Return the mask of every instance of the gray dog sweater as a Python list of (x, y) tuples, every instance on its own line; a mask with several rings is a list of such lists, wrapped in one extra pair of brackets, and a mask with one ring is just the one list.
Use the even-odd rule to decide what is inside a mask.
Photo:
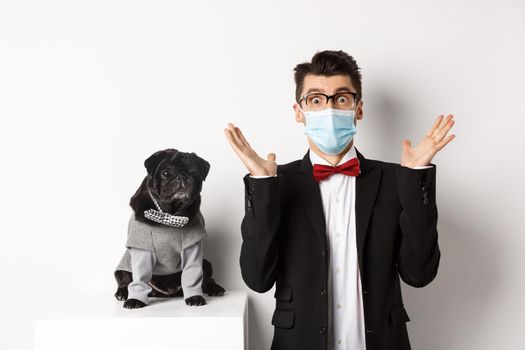
[[(207, 236), (204, 219), (200, 211), (195, 215), (184, 227), (176, 227), (165, 225), (152, 225), (136, 220), (133, 212), (128, 222), (128, 235), (126, 244), (127, 248), (116, 269), (128, 271), (133, 273), (133, 281), (127, 289), (131, 293), (137, 284), (141, 285), (141, 292), (134, 297), (147, 303), (147, 294), (151, 289), (145, 285), (149, 282), (151, 274), (160, 275), (172, 274), (182, 271), (185, 266), (190, 267), (181, 281), (184, 293), (186, 298), (186, 290), (198, 294), (202, 280), (202, 239)], [(185, 258), (199, 261), (180, 261)], [(138, 257), (137, 261), (132, 261), (132, 255)], [(184, 285), (187, 280), (188, 286)]]

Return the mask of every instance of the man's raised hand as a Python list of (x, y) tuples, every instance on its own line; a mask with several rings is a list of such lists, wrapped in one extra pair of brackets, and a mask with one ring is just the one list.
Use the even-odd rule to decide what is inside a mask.
[(235, 127), (232, 123), (228, 123), (228, 127), (224, 131), (225, 135), (231, 146), (244, 164), (252, 176), (271, 176), (276, 175), (277, 171), (276, 157), (275, 153), (269, 153), (266, 160), (260, 157), (251, 147), (238, 127)]
[(445, 137), (454, 124), (453, 115), (448, 115), (446, 119), (443, 115), (439, 115), (436, 120), (425, 136), (416, 147), (411, 148), (411, 143), (408, 139), (403, 141), (403, 148), (400, 165), (410, 167), (430, 165), (430, 163), (435, 154), (451, 141), (456, 136), (453, 134)]

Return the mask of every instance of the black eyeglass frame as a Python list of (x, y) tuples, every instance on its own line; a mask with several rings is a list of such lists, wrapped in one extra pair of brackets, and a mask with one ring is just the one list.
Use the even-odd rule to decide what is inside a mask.
[(305, 104), (308, 105), (307, 100), (308, 97), (312, 95), (321, 95), (326, 97), (326, 101), (325, 106), (327, 105), (331, 98), (333, 101), (335, 105), (335, 101), (333, 98), (338, 95), (345, 94), (350, 94), (353, 96), (354, 100), (354, 105), (356, 105), (359, 100), (359, 94), (354, 92), (348, 91), (342, 91), (332, 95), (328, 95), (323, 93), (318, 92), (314, 92), (307, 95), (305, 95), (298, 100), (297, 101), (298, 105), (300, 102), (304, 100)]

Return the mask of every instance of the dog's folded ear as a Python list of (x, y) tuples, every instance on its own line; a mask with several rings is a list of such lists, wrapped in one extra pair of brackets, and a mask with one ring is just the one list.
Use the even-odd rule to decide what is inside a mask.
[(189, 154), (191, 154), (193, 160), (197, 166), (199, 173), (200, 176), (203, 181), (205, 180), (208, 174), (210, 169), (210, 165), (209, 162), (198, 156), (193, 152)]
[(148, 192), (147, 187), (147, 181), (149, 177), (145, 176), (141, 184), (134, 194), (130, 199), (129, 204), (133, 210), (137, 219), (144, 218), (144, 211), (153, 207), (153, 204)]
[(168, 155), (173, 156), (175, 156), (178, 152), (178, 150), (170, 148), (170, 149), (161, 150), (154, 153), (144, 161), (144, 165), (147, 171), (148, 175), (153, 176), (155, 170), (161, 160), (165, 159)]

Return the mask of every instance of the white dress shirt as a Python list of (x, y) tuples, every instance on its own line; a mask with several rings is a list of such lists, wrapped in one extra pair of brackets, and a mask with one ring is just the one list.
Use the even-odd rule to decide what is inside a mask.
[[(355, 193), (356, 177), (336, 173), (319, 182), (326, 227), (327, 241), (329, 250), (328, 287), (327, 299), (328, 305), (328, 350), (366, 350), (362, 289), (357, 254), (355, 208)], [(312, 164), (332, 165), (330, 163), (310, 150), (309, 155)], [(358, 156), (353, 145), (343, 157), (338, 165)], [(420, 166), (413, 169), (424, 169), (432, 166)], [(255, 178), (263, 178), (269, 176), (251, 176)]]
[[(365, 335), (363, 305), (360, 277), (357, 254), (355, 214), (355, 187), (356, 177), (337, 173), (319, 182), (322, 202), (326, 225), (327, 243), (330, 259), (328, 263), (328, 330), (328, 349), (365, 350)], [(309, 152), (312, 164), (332, 165), (313, 151)], [(353, 145), (338, 163), (341, 164), (357, 156)]]

